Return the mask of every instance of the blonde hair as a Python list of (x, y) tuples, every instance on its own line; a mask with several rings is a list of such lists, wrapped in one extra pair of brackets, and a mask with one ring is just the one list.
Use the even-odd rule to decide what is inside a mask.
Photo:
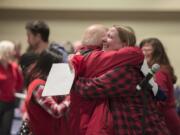
[(123, 42), (127, 43), (127, 46), (135, 46), (136, 44), (136, 38), (134, 30), (130, 27), (129, 26), (125, 26), (121, 25), (122, 26), (116, 25), (112, 26), (115, 27), (118, 32), (119, 36), (119, 37)]
[(0, 41), (0, 59), (3, 58), (10, 57), (15, 48), (15, 46), (13, 42), (6, 40), (2, 40), (4, 41)]

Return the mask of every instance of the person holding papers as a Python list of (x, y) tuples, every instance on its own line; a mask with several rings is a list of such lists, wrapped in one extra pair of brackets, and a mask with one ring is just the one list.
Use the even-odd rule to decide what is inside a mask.
[(70, 97), (68, 96), (51, 97), (53, 96), (45, 97), (41, 97), (46, 81), (47, 77), (49, 73), (53, 63), (61, 63), (62, 61), (62, 54), (58, 51), (51, 47), (42, 52), (39, 57), (34, 66), (30, 72), (31, 77), (30, 77), (27, 94), (27, 97), (25, 101), (28, 116), (29, 126), (31, 132), (36, 135), (68, 135), (68, 133), (65, 115), (68, 109), (70, 102)]

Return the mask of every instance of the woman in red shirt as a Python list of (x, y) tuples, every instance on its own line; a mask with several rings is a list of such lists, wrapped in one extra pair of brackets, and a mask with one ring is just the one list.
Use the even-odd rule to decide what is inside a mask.
[(23, 78), (21, 73), (17, 64), (11, 61), (14, 53), (14, 49), (15, 45), (12, 42), (8, 41), (1, 41), (0, 44), (0, 135), (10, 135), (11, 127), (14, 114), (15, 100), (15, 95), (14, 95), (16, 91), (21, 90), (23, 83)]
[(140, 46), (147, 60), (149, 67), (156, 63), (160, 65), (161, 67), (159, 71), (155, 73), (155, 79), (158, 84), (166, 94), (167, 96), (167, 100), (164, 102), (162, 102), (158, 101), (158, 108), (163, 115), (165, 119), (166, 124), (172, 135), (180, 135), (180, 120), (176, 112), (175, 105), (175, 101), (173, 84), (175, 84), (177, 79), (174, 73), (174, 71), (172, 65), (171, 65), (168, 57), (163, 46), (163, 45), (159, 39), (155, 38), (150, 38), (143, 40), (140, 44)]
[(56, 135), (60, 134), (64, 135), (68, 135), (67, 125), (66, 122), (66, 118), (64, 115), (66, 112), (70, 103), (70, 98), (69, 96), (63, 97), (42, 97), (41, 95), (43, 91), (46, 80), (50, 70), (53, 63), (61, 63), (62, 61), (62, 54), (56, 50), (50, 47), (41, 53), (37, 61), (34, 66), (30, 72), (30, 78), (28, 88), (27, 97), (25, 102), (28, 116), (29, 117), (30, 129), (34, 135)]

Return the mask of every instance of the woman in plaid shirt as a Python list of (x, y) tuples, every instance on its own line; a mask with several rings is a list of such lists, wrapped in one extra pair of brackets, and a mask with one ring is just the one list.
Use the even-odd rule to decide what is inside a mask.
[(50, 70), (53, 63), (58, 63), (62, 62), (62, 54), (59, 52), (50, 47), (41, 53), (35, 65), (32, 69), (30, 73), (31, 77), (30, 78), (30, 83), (28, 87), (27, 97), (25, 102), (28, 116), (30, 125), (30, 129), (34, 135), (59, 135), (61, 134), (68, 135), (68, 133), (65, 114), (66, 113), (70, 103), (70, 98), (69, 96), (63, 97), (42, 97), (41, 95), (43, 91), (46, 80)]
[[(78, 74), (78, 79), (75, 83), (75, 91), (79, 92), (80, 95), (86, 99), (96, 100), (109, 99), (109, 108), (112, 114), (113, 119), (114, 135), (168, 135), (169, 133), (163, 119), (160, 118), (157, 110), (155, 104), (153, 97), (152, 92), (149, 87), (147, 90), (136, 91), (136, 85), (142, 81), (143, 77), (142, 73), (140, 69), (144, 59), (142, 53), (139, 48), (135, 47), (132, 43), (134, 39), (132, 35), (133, 33), (130, 34), (123, 29), (119, 27), (112, 27), (107, 33), (107, 35), (104, 40), (104, 45), (107, 50), (117, 50), (119, 51), (98, 52), (98, 51), (90, 53), (87, 57), (80, 59), (81, 64), (74, 64), (76, 70)], [(145, 105), (143, 96), (147, 96)], [(105, 74), (102, 74), (109, 69), (113, 69)], [(120, 58), (121, 63), (117, 63)], [(98, 121), (94, 121), (95, 126)], [(92, 78), (92, 77), (100, 76), (96, 78)], [(74, 59), (78, 59), (77, 57)]]

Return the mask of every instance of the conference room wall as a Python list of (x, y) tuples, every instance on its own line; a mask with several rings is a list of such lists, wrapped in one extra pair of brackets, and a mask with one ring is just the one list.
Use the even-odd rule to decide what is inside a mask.
[[(2, 0), (0, 3), (0, 40), (8, 39), (16, 42), (20, 42), (23, 46), (23, 52), (27, 47), (25, 25), (26, 21), (37, 19), (45, 20), (49, 25), (51, 29), (50, 41), (65, 42), (69, 41), (73, 42), (80, 39), (83, 32), (86, 27), (92, 24), (99, 23), (103, 24), (109, 27), (115, 24), (120, 25), (126, 25), (130, 26), (134, 29), (137, 36), (138, 44), (143, 38), (154, 37), (158, 37), (164, 44), (173, 66), (174, 66), (176, 75), (180, 78), (180, 54), (179, 52), (180, 48), (179, 43), (180, 45), (179, 37), (180, 39), (180, 2), (176, 1), (176, 3), (173, 1), (170, 2), (166, 1), (149, 1), (143, 2), (142, 0), (133, 5), (130, 0), (124, 1), (120, 1), (116, 0), (110, 4), (110, 2), (99, 0), (101, 1), (92, 1), (89, 5), (82, 0), (76, 0), (77, 3), (63, 0), (61, 2), (56, 0), (51, 0), (44, 2), (41, 0), (33, 0), (29, 1), (19, 0)], [(177, 84), (180, 84), (180, 79), (179, 79)]]

